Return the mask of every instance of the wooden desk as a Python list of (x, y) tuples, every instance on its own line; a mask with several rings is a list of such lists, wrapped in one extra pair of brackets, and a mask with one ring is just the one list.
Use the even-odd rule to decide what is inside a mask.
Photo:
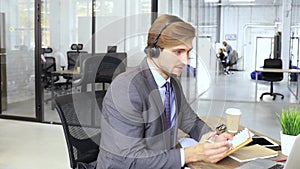
[(257, 102), (257, 88), (258, 76), (258, 72), (265, 72), (282, 73), (296, 73), (298, 74), (297, 85), (296, 92), (295, 94), (289, 86), (288, 87), (288, 88), (292, 94), (296, 97), (297, 100), (299, 100), (299, 84), (300, 76), (299, 78), (300, 70), (298, 69), (279, 69), (263, 68), (257, 68), (255, 71), (256, 76), (255, 78), (256, 82), (255, 89), (255, 102)]
[[(229, 157), (227, 157), (215, 164), (208, 163), (204, 162), (198, 162), (192, 163), (188, 165), (191, 169), (233, 169), (240, 166), (244, 164), (234, 160)], [(212, 128), (214, 128), (219, 125), (224, 124), (225, 124), (225, 119), (221, 117), (211, 116), (207, 117), (199, 117), (203, 120)], [(273, 160), (280, 159), (286, 157), (279, 150), (278, 155), (278, 156), (271, 158), (268, 159)], [(251, 130), (254, 134), (263, 136), (263, 134)], [(241, 126), (240, 125), (240, 129), (242, 129), (245, 127)], [(275, 140), (274, 141), (279, 144), (281, 143)]]
[(70, 70), (63, 70), (59, 71), (54, 71), (50, 73), (53, 75), (71, 75), (80, 74), (76, 71)]

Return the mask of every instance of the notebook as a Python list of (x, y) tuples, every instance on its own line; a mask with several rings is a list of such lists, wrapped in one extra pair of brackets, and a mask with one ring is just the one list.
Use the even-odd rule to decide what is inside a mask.
[(239, 162), (246, 162), (254, 160), (260, 158), (260, 159), (265, 158), (269, 158), (274, 157), (278, 155), (278, 152), (265, 147), (257, 144), (253, 145), (244, 147), (233, 153), (228, 157), (230, 157), (235, 160)]
[(246, 128), (244, 129), (235, 135), (231, 141), (230, 139), (230, 142), (232, 145), (231, 149), (227, 152), (225, 156), (227, 156), (233, 153), (239, 149), (243, 147), (252, 141), (252, 136), (255, 135)]

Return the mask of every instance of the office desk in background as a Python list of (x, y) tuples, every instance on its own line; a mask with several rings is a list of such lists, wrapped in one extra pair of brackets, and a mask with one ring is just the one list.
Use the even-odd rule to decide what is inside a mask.
[(281, 73), (296, 73), (298, 74), (297, 83), (296, 92), (294, 93), (292, 89), (291, 89), (289, 85), (288, 84), (288, 88), (292, 94), (296, 97), (297, 100), (299, 100), (299, 82), (300, 76), (299, 78), (300, 73), (300, 69), (278, 69), (264, 68), (266, 69), (262, 68), (257, 68), (255, 71), (256, 76), (255, 77), (256, 82), (255, 89), (255, 102), (257, 102), (257, 89), (258, 77), (258, 73), (260, 72), (264, 72)]
[[(192, 163), (188, 165), (191, 169), (233, 169), (242, 165), (246, 163), (241, 163), (237, 161), (236, 161), (229, 157), (225, 157), (225, 158), (218, 162), (219, 163), (214, 164), (203, 162), (198, 162)], [(210, 116), (204, 117), (201, 116), (200, 118), (207, 123), (210, 127), (214, 129), (215, 127), (225, 123), (225, 119), (221, 117), (214, 116)], [(267, 158), (270, 160), (276, 160), (281, 159), (286, 157), (279, 150), (278, 155), (278, 156), (271, 158)], [(255, 135), (264, 136), (263, 134), (256, 132), (250, 129)], [(241, 130), (245, 127), (241, 126), (240, 127), (239, 129)], [(280, 142), (273, 140), (275, 142), (280, 145)]]

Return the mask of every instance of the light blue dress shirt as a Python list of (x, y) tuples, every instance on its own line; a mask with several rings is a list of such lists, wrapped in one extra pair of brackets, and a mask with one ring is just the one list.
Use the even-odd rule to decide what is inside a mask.
[(163, 104), (165, 99), (165, 94), (166, 90), (165, 86), (164, 86), (166, 82), (169, 82), (170, 84), (170, 88), (171, 96), (170, 100), (171, 110), (171, 125), (174, 126), (176, 118), (176, 114), (175, 112), (176, 108), (175, 101), (175, 95), (172, 88), (172, 84), (170, 82), (170, 78), (166, 79), (164, 79), (162, 75), (161, 76), (157, 70), (156, 72), (156, 68), (150, 64), (148, 59), (147, 58), (147, 62), (153, 76), (155, 80), (161, 95), (162, 100)]
[[(165, 97), (165, 93), (166, 89), (165, 86), (164, 86), (167, 81), (170, 83), (171, 95), (170, 103), (171, 107), (171, 125), (174, 126), (176, 119), (176, 112), (175, 95), (172, 88), (172, 84), (170, 82), (170, 76), (167, 80), (163, 78), (163, 76), (159, 74), (159, 73), (153, 65), (148, 62), (151, 62), (148, 57), (147, 59), (147, 63), (153, 76), (156, 83), (160, 92), (161, 98), (162, 98), (162, 102), (164, 103)], [(184, 149), (182, 148), (180, 149), (181, 159), (181, 166), (183, 167), (185, 162), (184, 159)]]

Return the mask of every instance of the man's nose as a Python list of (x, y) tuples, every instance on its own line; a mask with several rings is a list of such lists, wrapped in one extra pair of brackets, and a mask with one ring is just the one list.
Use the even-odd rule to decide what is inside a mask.
[(190, 54), (186, 53), (182, 55), (181, 54), (180, 61), (185, 65), (189, 64), (188, 63), (189, 55)]

